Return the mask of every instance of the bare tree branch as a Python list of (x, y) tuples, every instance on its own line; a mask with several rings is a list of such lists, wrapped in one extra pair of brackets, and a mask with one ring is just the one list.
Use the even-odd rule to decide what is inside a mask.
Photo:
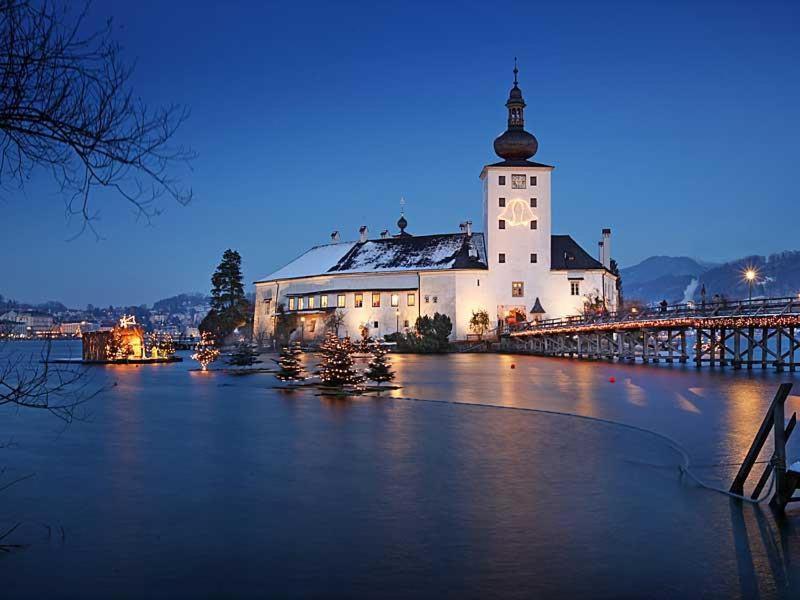
[(175, 133), (189, 115), (187, 107), (175, 105), (151, 109), (132, 93), (130, 83), (133, 67), (121, 61), (120, 46), (111, 37), (111, 20), (102, 29), (90, 34), (82, 34), (88, 7), (75, 16), (68, 4), (60, 10), (46, 0), (39, 6), (27, 0), (0, 0), (0, 185), (23, 185), (37, 167), (48, 168), (66, 197), (66, 212), (82, 219), (82, 231), (88, 228), (97, 234), (92, 223), (98, 215), (90, 206), (91, 195), (98, 187), (111, 189), (131, 204), (139, 217), (149, 219), (159, 212), (155, 201), (164, 196), (171, 197), (183, 205), (191, 201), (192, 191), (184, 188), (169, 174), (170, 168), (179, 163), (187, 165), (196, 156), (189, 148), (170, 145)]

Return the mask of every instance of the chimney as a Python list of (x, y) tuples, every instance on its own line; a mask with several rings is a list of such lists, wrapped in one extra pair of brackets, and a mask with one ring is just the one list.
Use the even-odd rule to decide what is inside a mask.
[(389, 230), (387, 229), (385, 229), (381, 231), (380, 235), (381, 239), (387, 239), (389, 236)]
[(599, 241), (598, 244), (598, 259), (602, 264), (604, 260), (603, 249), (603, 245), (604, 247), (603, 241)]
[(465, 231), (468, 237), (472, 235), (472, 221), (468, 220), (464, 223), (465, 227)]
[(340, 235), (338, 230), (332, 232), (330, 236), (333, 243), (334, 242), (339, 242), (340, 240)]
[(467, 232), (466, 231), (466, 222), (461, 222), (459, 225), (460, 231), (463, 233)]
[(611, 228), (604, 228), (602, 231), (602, 236), (603, 240), (602, 244), (602, 263), (605, 268), (610, 269), (611, 263)]
[(367, 226), (363, 225), (359, 228), (359, 232), (360, 236), (359, 241), (362, 243), (366, 241), (367, 241), (368, 231), (368, 230)]

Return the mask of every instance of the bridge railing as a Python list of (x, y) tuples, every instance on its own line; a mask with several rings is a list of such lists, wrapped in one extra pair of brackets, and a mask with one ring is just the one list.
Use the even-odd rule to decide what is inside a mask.
[(788, 297), (763, 298), (735, 300), (723, 300), (701, 303), (682, 303), (665, 306), (656, 305), (641, 308), (635, 307), (622, 311), (570, 316), (557, 319), (548, 319), (536, 321), (529, 321), (508, 326), (505, 332), (510, 333), (534, 330), (538, 331), (567, 326), (610, 324), (617, 323), (629, 323), (639, 321), (668, 320), (678, 318), (705, 317), (766, 316), (792, 314), (800, 314), (800, 296)]

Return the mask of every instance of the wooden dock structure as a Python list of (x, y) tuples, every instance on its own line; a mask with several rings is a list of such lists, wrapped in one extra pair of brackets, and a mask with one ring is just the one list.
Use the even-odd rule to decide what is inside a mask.
[(698, 366), (705, 365), (748, 369), (757, 368), (795, 371), (800, 365), (800, 296), (716, 302), (704, 304), (683, 304), (601, 315), (591, 315), (523, 323), (510, 327), (502, 336), (501, 348), (505, 351), (546, 356), (648, 363), (693, 363)]
[(800, 484), (800, 473), (787, 467), (786, 444), (796, 425), (797, 417), (795, 412), (787, 424), (785, 420), (785, 404), (792, 387), (792, 383), (782, 383), (779, 388), (768, 410), (745, 458), (730, 488), (730, 493), (740, 496), (744, 496), (744, 486), (764, 446), (771, 430), (773, 434), (774, 450), (771, 458), (765, 467), (750, 496), (751, 500), (757, 500), (770, 477), (774, 476), (774, 493), (770, 501), (770, 506), (780, 512), (784, 511), (788, 503), (800, 501), (800, 497), (795, 497), (794, 493)]

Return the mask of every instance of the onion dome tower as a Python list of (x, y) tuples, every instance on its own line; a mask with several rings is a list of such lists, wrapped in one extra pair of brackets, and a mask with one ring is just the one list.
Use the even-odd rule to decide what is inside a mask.
[(494, 150), (499, 157), (503, 158), (505, 162), (510, 164), (524, 162), (536, 154), (538, 147), (538, 142), (534, 135), (524, 130), (524, 109), (526, 105), (519, 87), (517, 78), (518, 70), (515, 57), (513, 88), (512, 86), (506, 106), (508, 110), (508, 121), (507, 130), (494, 140)]

